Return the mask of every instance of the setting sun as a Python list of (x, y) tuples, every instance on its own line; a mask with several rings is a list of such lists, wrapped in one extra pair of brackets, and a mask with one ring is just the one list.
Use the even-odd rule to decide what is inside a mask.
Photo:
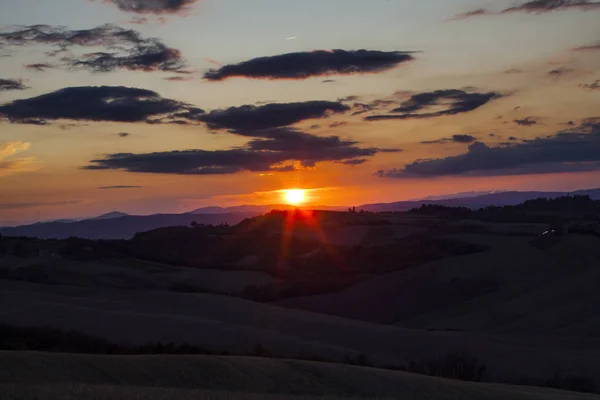
[(291, 189), (289, 190), (285, 190), (284, 193), (284, 198), (286, 202), (292, 205), (298, 205), (304, 202), (305, 200), (305, 190), (301, 189)]

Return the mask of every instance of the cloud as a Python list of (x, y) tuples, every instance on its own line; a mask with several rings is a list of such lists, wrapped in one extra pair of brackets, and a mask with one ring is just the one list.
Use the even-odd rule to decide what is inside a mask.
[[(480, 93), (470, 93), (463, 90), (451, 89), (449, 90), (438, 90), (431, 92), (427, 92), (416, 94), (412, 96), (398, 107), (388, 112), (397, 113), (402, 115), (373, 115), (366, 117), (366, 120), (398, 119), (429, 118), (447, 115), (453, 115), (461, 113), (469, 112), (481, 107), (494, 99), (502, 97), (502, 95), (496, 92)], [(439, 110), (440, 107), (445, 107), (445, 109)]]
[(600, 170), (600, 118), (586, 120), (578, 128), (560, 132), (552, 136), (496, 147), (491, 147), (481, 142), (476, 142), (470, 145), (468, 152), (460, 155), (437, 159), (418, 160), (405, 166), (404, 168), (378, 172), (377, 176), (390, 178), (411, 176), (424, 177), (455, 175), (499, 175), (566, 172)]
[(5, 91), (24, 90), (28, 89), (28, 87), (24, 85), (22, 81), (20, 80), (4, 79), (0, 79), (0, 92)]
[(118, 7), (120, 11), (142, 14), (181, 14), (189, 11), (191, 5), (198, 2), (200, 0), (101, 0), (105, 3), (112, 4)]
[(600, 51), (600, 42), (597, 42), (597, 43), (590, 45), (578, 47), (573, 49), (573, 51)]
[(477, 9), (475, 10), (474, 10), (456, 15), (455, 16), (450, 19), (452, 20), (460, 20), (478, 16), (488, 15), (489, 11), (485, 9)]
[(444, 138), (436, 140), (430, 141), (424, 141), (419, 143), (424, 144), (440, 144), (448, 142), (461, 143), (472, 143), (476, 141), (478, 139), (474, 137), (474, 136), (466, 134), (456, 134), (449, 138)]
[(503, 72), (506, 74), (519, 74), (523, 73), (523, 70), (516, 68), (512, 68), (505, 71)]
[(164, 78), (165, 80), (172, 81), (189, 81), (194, 79), (193, 77), (187, 76), (174, 76), (170, 77)]
[(165, 17), (157, 17), (159, 16), (151, 17), (147, 17), (135, 16), (130, 20), (127, 23), (141, 25), (149, 24), (153, 23), (164, 24), (168, 21)]
[(361, 165), (369, 161), (366, 159), (355, 159), (353, 160), (336, 161), (333, 163), (339, 164), (352, 166)]
[(388, 52), (369, 50), (360, 50), (354, 51), (336, 50), (328, 51), (321, 50), (309, 52), (300, 52), (252, 59), (238, 64), (226, 65), (220, 68), (209, 70), (203, 77), (208, 80), (218, 81), (233, 77), (238, 77), (258, 79), (306, 79), (312, 77), (335, 75), (345, 75), (361, 73), (377, 73), (392, 69), (403, 63), (415, 59), (410, 53), (396, 51)]
[(564, 67), (559, 67), (561, 68), (554, 69), (548, 72), (548, 76), (549, 75), (557, 77), (560, 77), (566, 74), (573, 72), (575, 70)]
[(600, 80), (596, 80), (595, 82), (588, 84), (580, 84), (579, 86), (582, 88), (589, 90), (600, 90)]
[(321, 101), (306, 101), (308, 102), (285, 103), (272, 103), (258, 106), (252, 105), (247, 105), (216, 110), (200, 115), (192, 116), (181, 114), (181, 116), (205, 122), (210, 129), (230, 129), (243, 131), (248, 130), (258, 130), (286, 126), (308, 119), (321, 118), (331, 114), (340, 113), (349, 110), (349, 107), (339, 102)]
[(103, 190), (116, 190), (129, 189), (133, 189), (144, 188), (141, 186), (132, 186), (118, 185), (116, 186), (106, 186), (98, 187), (98, 189)]
[(20, 209), (33, 208), (49, 206), (73, 205), (83, 203), (79, 199), (74, 201), (49, 202), (41, 202), (19, 203), (10, 203), (0, 204), (0, 209)]
[(516, 6), (508, 8), (502, 11), (502, 13), (522, 12), (537, 13), (545, 13), (555, 11), (578, 8), (584, 10), (600, 9), (600, 2), (584, 0), (531, 0), (533, 1), (528, 1)]
[(315, 167), (320, 162), (338, 162), (348, 165), (357, 165), (358, 161), (373, 156), (379, 152), (391, 152), (399, 150), (357, 147), (358, 143), (341, 139), (337, 136), (316, 136), (289, 128), (275, 128), (243, 134), (254, 138), (244, 146), (223, 150), (191, 150), (162, 152), (143, 154), (121, 153), (108, 155), (101, 159), (92, 160), (84, 169), (93, 170), (123, 170), (131, 172), (194, 175), (208, 175), (231, 174), (247, 171), (256, 172), (285, 172)]
[[(114, 25), (108, 24), (96, 28), (80, 30), (70, 30), (64, 27), (43, 25), (20, 26), (10, 31), (0, 33), (0, 48), (21, 47), (31, 45), (51, 45), (58, 48), (49, 55), (54, 56), (63, 53), (67, 53), (61, 60), (60, 66), (65, 67), (86, 69), (95, 72), (108, 72), (120, 69), (143, 71), (169, 71), (176, 72), (186, 66), (184, 58), (179, 50), (168, 47), (158, 39), (150, 38), (144, 38), (138, 31), (122, 28)], [(72, 54), (70, 50), (75, 47), (103, 47), (106, 51), (97, 51), (81, 55)]]
[(0, 113), (7, 117), (11, 122), (20, 123), (27, 123), (33, 119), (40, 120), (56, 120), (61, 119), (99, 121), (134, 122), (149, 122), (151, 117), (159, 117), (166, 118), (165, 115), (185, 111), (191, 115), (202, 111), (186, 104), (173, 100), (163, 98), (155, 92), (148, 90), (135, 88), (103, 86), (99, 87), (85, 86), (81, 87), (69, 87), (36, 97), (14, 101), (0, 106)]
[(16, 142), (0, 143), (0, 177), (9, 175), (20, 172), (32, 171), (39, 168), (39, 164), (33, 157), (21, 158), (13, 158), (13, 156), (29, 149), (31, 143), (14, 141)]
[(523, 126), (532, 126), (537, 124), (539, 120), (539, 118), (537, 117), (527, 117), (523, 119), (516, 119), (512, 122), (514, 122), (518, 125)]
[(600, 9), (600, 2), (585, 0), (530, 0), (505, 9), (499, 12), (495, 12), (484, 9), (478, 9), (454, 16), (451, 20), (458, 20), (487, 15), (498, 15), (510, 13), (521, 12), (541, 14), (556, 11), (572, 9), (589, 10)]
[(23, 66), (27, 69), (34, 70), (39, 72), (43, 72), (48, 69), (55, 68), (54, 66), (48, 63), (34, 63), (32, 64), (27, 64)]
[(132, 134), (125, 132), (121, 132), (117, 134), (119, 135), (118, 136), (122, 138), (128, 137)]

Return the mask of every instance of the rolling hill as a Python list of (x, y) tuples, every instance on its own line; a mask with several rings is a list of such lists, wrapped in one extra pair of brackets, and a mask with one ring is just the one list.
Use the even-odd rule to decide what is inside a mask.
[(164, 399), (269, 400), (273, 399), (318, 400), (350, 398), (357, 399), (399, 399), (414, 400), (429, 399), (444, 400), (467, 399), (490, 400), (595, 400), (600, 396), (531, 387), (462, 382), (371, 368), (311, 362), (244, 357), (195, 356), (90, 356), (19, 352), (0, 352), (0, 399), (22, 400), (59, 400), (75, 398), (83, 400), (128, 399)]

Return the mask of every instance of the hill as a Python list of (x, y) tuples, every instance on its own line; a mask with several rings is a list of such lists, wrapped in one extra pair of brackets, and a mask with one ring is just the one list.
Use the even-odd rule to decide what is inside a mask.
[(513, 191), (501, 192), (470, 197), (465, 197), (430, 200), (403, 201), (391, 203), (380, 203), (363, 205), (356, 208), (372, 212), (407, 211), (414, 208), (417, 208), (424, 204), (434, 204), (452, 207), (467, 207), (473, 209), (477, 209), (492, 206), (512, 206), (520, 204), (526, 201), (541, 198), (553, 199), (558, 197), (580, 195), (589, 196), (595, 200), (600, 200), (600, 189), (590, 189), (571, 192), (523, 192)]
[(152, 290), (122, 290), (75, 286), (46, 285), (0, 280), (0, 319), (2, 323), (15, 326), (45, 326), (68, 330), (72, 329), (119, 343), (143, 345), (151, 343), (186, 343), (213, 351), (224, 351), (234, 354), (249, 354), (261, 345), (263, 353), (286, 358), (304, 358), (314, 356), (320, 359), (338, 362), (364, 354), (371, 365), (407, 368), (411, 362), (420, 363), (459, 352), (475, 357), (486, 366), (484, 381), (542, 384), (557, 372), (575, 376), (600, 377), (600, 344), (597, 340), (580, 338), (576, 342), (568, 337), (552, 337), (500, 336), (469, 332), (433, 331), (386, 326), (287, 309), (229, 297), (204, 294), (186, 294)]
[(418, 400), (428, 398), (440, 400), (470, 399), (487, 400), (595, 400), (600, 396), (521, 386), (461, 382), (372, 368), (287, 360), (279, 360), (244, 357), (192, 356), (88, 356), (19, 352), (0, 352), (0, 359), (0, 398), (13, 400), (28, 399), (61, 400), (67, 398), (86, 400), (121, 399), (197, 399), (204, 398), (230, 400), (263, 399), (267, 400), (285, 398), (298, 400), (351, 398), (356, 399), (395, 399)]
[(90, 218), (87, 220), (95, 220), (112, 219), (124, 217), (129, 216), (129, 214), (123, 213), (118, 211), (114, 211), (112, 212), (106, 213), (96, 217)]
[(0, 228), (0, 234), (6, 236), (22, 236), (46, 239), (64, 239), (70, 237), (76, 237), (92, 239), (131, 239), (136, 233), (164, 227), (177, 226), (187, 226), (194, 222), (201, 224), (236, 224), (247, 218), (256, 215), (253, 213), (232, 213), (227, 214), (208, 214), (204, 215), (192, 214), (160, 214), (145, 216), (118, 216), (107, 218), (97, 218), (68, 223), (56, 222), (41, 223), (9, 228)]

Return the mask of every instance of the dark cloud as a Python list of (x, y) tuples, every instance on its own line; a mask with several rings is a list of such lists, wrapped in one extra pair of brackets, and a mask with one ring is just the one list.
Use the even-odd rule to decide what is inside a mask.
[(0, 78), (0, 92), (5, 91), (24, 90), (28, 89), (28, 87), (24, 85), (22, 81), (21, 80), (3, 79)]
[(537, 124), (539, 120), (539, 118), (537, 117), (527, 117), (523, 119), (515, 119), (513, 122), (521, 126), (532, 126)]
[(336, 161), (333, 163), (347, 165), (352, 166), (361, 165), (369, 161), (365, 159), (355, 159), (353, 160)]
[(23, 123), (31, 119), (46, 120), (56, 120), (61, 119), (99, 121), (134, 122), (148, 122), (150, 117), (158, 116), (165, 118), (164, 116), (178, 111), (184, 111), (189, 113), (202, 111), (180, 102), (163, 98), (155, 92), (148, 90), (135, 88), (103, 86), (99, 87), (70, 87), (29, 99), (17, 100), (0, 106), (0, 112), (12, 122)]
[(478, 9), (457, 15), (451, 19), (457, 20), (487, 15), (495, 15), (519, 12), (534, 13), (539, 14), (562, 10), (575, 9), (587, 10), (600, 9), (600, 2), (585, 0), (533, 0), (529, 1), (523, 2), (519, 4), (503, 10), (499, 12), (495, 12), (484, 9)]
[(174, 14), (183, 13), (189, 11), (191, 5), (198, 2), (200, 0), (101, 0), (105, 3), (115, 4), (121, 11), (143, 14)]
[(528, 1), (516, 6), (505, 9), (503, 13), (519, 12), (542, 13), (577, 8), (584, 10), (600, 9), (600, 2), (584, 0), (534, 0), (532, 1)]
[[(502, 95), (496, 92), (480, 93), (470, 93), (462, 90), (453, 89), (449, 90), (439, 90), (432, 92), (419, 93), (412, 96), (398, 107), (390, 111), (392, 113), (398, 113), (402, 115), (374, 115), (366, 117), (367, 120), (398, 119), (429, 118), (447, 115), (453, 115), (472, 111), (486, 104), (494, 99), (502, 97)], [(445, 109), (434, 111), (440, 107), (445, 107)]]
[(511, 136), (507, 139), (510, 141), (518, 141), (519, 139), (513, 136)]
[(325, 84), (328, 83), (333, 83), (337, 81), (330, 79), (326, 79), (327, 80), (323, 80), (321, 83)]
[(468, 152), (464, 154), (440, 159), (419, 160), (407, 165), (402, 169), (394, 169), (387, 171), (380, 171), (376, 174), (381, 177), (400, 177), (413, 176), (428, 177), (450, 175), (490, 175), (513, 174), (542, 173), (600, 170), (600, 119), (589, 119), (573, 130), (560, 132), (551, 136), (493, 148), (481, 142), (476, 142), (469, 146)]
[(472, 143), (476, 141), (478, 139), (474, 137), (474, 136), (466, 134), (456, 134), (449, 138), (444, 138), (436, 140), (430, 141), (424, 141), (420, 143), (423, 144), (440, 144), (449, 142), (460, 143)]
[(600, 90), (600, 80), (596, 80), (595, 82), (588, 84), (580, 84), (579, 86), (582, 88), (589, 90)]
[(600, 42), (597, 42), (597, 43), (590, 45), (578, 47), (573, 49), (573, 51), (600, 51)]
[(119, 135), (118, 136), (122, 138), (128, 137), (132, 134), (125, 132), (121, 132), (117, 134)]
[(320, 101), (307, 101), (309, 102), (287, 103), (273, 103), (259, 106), (251, 105), (247, 105), (218, 110), (214, 110), (208, 113), (194, 116), (182, 115), (181, 116), (205, 122), (212, 129), (230, 129), (243, 131), (248, 130), (258, 130), (286, 126), (308, 119), (321, 118), (334, 113), (340, 113), (349, 110), (349, 107), (338, 102)]
[(230, 174), (247, 171), (256, 172), (283, 172), (315, 167), (318, 162), (339, 162), (349, 165), (357, 165), (358, 161), (373, 156), (379, 152), (390, 152), (398, 150), (357, 147), (358, 143), (341, 139), (337, 136), (316, 136), (289, 128), (275, 128), (243, 134), (254, 138), (246, 146), (224, 150), (192, 150), (163, 152), (144, 154), (121, 153), (108, 155), (102, 159), (93, 160), (84, 169), (95, 170), (123, 170), (131, 172), (194, 175), (207, 175)]
[(474, 10), (456, 15), (455, 16), (450, 19), (452, 20), (460, 20), (478, 16), (481, 16), (490, 14), (489, 10), (483, 9), (478, 9)]
[[(61, 66), (67, 67), (87, 69), (94, 72), (108, 72), (120, 69), (146, 71), (170, 71), (174, 72), (185, 67), (185, 61), (179, 50), (168, 47), (158, 39), (145, 38), (137, 31), (123, 28), (108, 24), (96, 28), (81, 30), (70, 30), (64, 27), (44, 25), (21, 26), (11, 31), (0, 33), (0, 48), (20, 47), (30, 45), (55, 45), (57, 49), (49, 54), (55, 56), (61, 53), (67, 53), (61, 60)], [(98, 51), (82, 55), (74, 55), (69, 51), (75, 47), (104, 47), (107, 51)]]
[(187, 76), (174, 76), (170, 77), (164, 78), (165, 80), (172, 81), (189, 81), (194, 79), (193, 77)]
[(336, 74), (374, 73), (386, 71), (396, 67), (402, 63), (413, 60), (413, 56), (407, 52), (388, 52), (369, 50), (346, 51), (342, 50), (324, 51), (317, 51), (292, 53), (274, 56), (257, 58), (237, 64), (227, 65), (217, 69), (209, 70), (204, 76), (206, 80), (218, 81), (233, 77), (239, 77), (259, 79), (304, 79), (317, 76), (324, 76)]
[(459, 135), (453, 135), (452, 138), (453, 141), (459, 143), (471, 143), (477, 140), (476, 139), (474, 136), (466, 134), (461, 134)]
[(35, 63), (31, 64), (27, 64), (23, 66), (28, 69), (33, 70), (40, 72), (44, 72), (45, 70), (54, 68), (55, 67), (51, 64), (47, 63)]
[(133, 189), (144, 188), (141, 186), (130, 186), (118, 185), (116, 186), (106, 186), (98, 187), (98, 189), (103, 190), (114, 190), (129, 189)]
[(560, 67), (552, 70), (548, 72), (549, 75), (557, 77), (560, 77), (566, 74), (573, 72), (575, 70), (564, 67)]

